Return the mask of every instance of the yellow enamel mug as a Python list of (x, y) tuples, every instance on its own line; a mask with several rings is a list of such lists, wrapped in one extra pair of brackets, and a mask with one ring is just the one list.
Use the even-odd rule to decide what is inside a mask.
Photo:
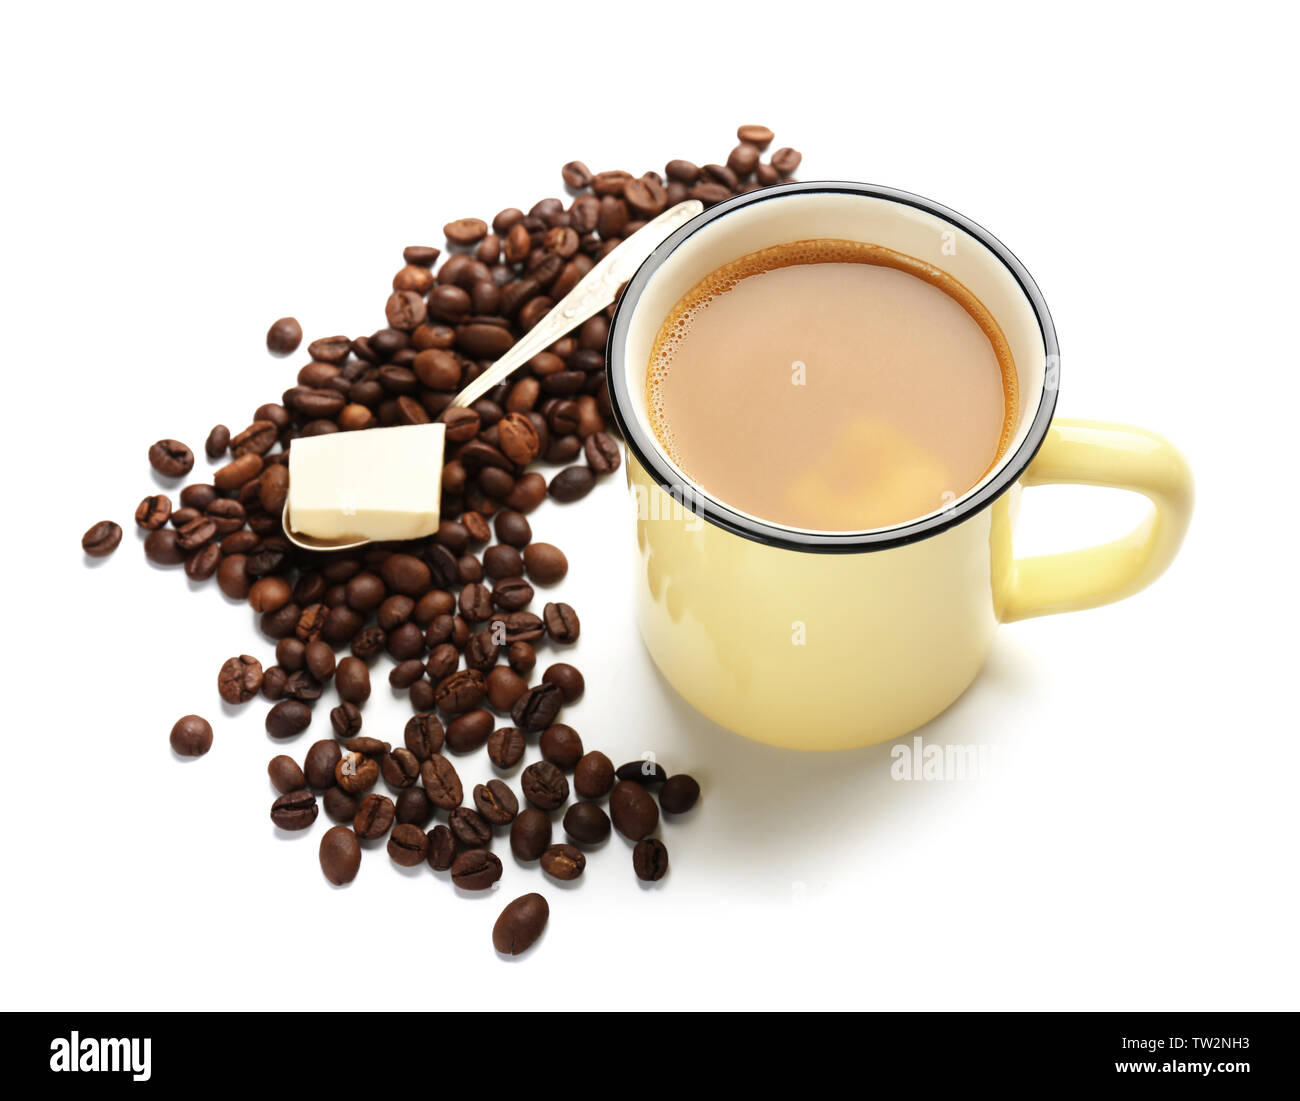
[[(613, 412), (628, 444), (628, 476), (637, 512), (639, 625), (649, 652), (667, 680), (700, 712), (737, 733), (778, 746), (822, 751), (862, 746), (900, 737), (929, 721), (955, 701), (980, 673), (999, 623), (1097, 606), (1135, 594), (1161, 574), (1179, 550), (1192, 512), (1193, 484), (1186, 461), (1170, 443), (1144, 429), (1053, 418), (1059, 379), (1059, 353), (1050, 315), (1030, 275), (1005, 246), (969, 219), (926, 199), (900, 191), (851, 182), (785, 184), (737, 196), (697, 216), (664, 242), (630, 280), (612, 321), (607, 358)], [(841, 238), (879, 244), (933, 264), (959, 280), (991, 310), (1009, 340), (1018, 372), (1020, 403), (1017, 431), (1002, 460), (969, 492), (927, 515), (895, 527), (853, 532), (823, 532), (789, 528), (740, 512), (693, 483), (666, 455), (650, 427), (646, 405), (646, 372), (655, 335), (674, 304), (704, 276), (732, 260), (770, 245), (815, 238)], [(1014, 557), (1012, 530), (1022, 487), (1072, 482), (1144, 493), (1152, 506), (1142, 524), (1122, 539), (1094, 547), (1029, 559)]]

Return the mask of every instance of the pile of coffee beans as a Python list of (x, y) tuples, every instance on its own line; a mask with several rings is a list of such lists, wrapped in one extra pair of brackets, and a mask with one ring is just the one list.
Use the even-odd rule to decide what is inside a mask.
[[(545, 875), (568, 882), (584, 874), (587, 849), (617, 831), (634, 844), (632, 866), (640, 880), (659, 881), (668, 869), (668, 851), (656, 834), (660, 812), (685, 813), (698, 799), (699, 784), (644, 760), (616, 768), (561, 719), (562, 708), (583, 696), (585, 678), (572, 664), (557, 659), (533, 682), (540, 647), (566, 648), (581, 637), (579, 612), (561, 600), (536, 605), (536, 588), (557, 585), (569, 570), (562, 550), (533, 539), (529, 515), (547, 498), (565, 504), (579, 500), (622, 463), (610, 416), (604, 355), (612, 307), (559, 340), (469, 408), (450, 408), (451, 399), (526, 333), (608, 252), (665, 208), (690, 197), (708, 205), (789, 178), (802, 158), (788, 147), (763, 157), (774, 136), (763, 126), (745, 125), (723, 164), (670, 160), (661, 172), (592, 171), (576, 160), (560, 170), (569, 196), (446, 223), (447, 248), (408, 246), (384, 306), (385, 325), (367, 336), (322, 336), (310, 342), (294, 385), (259, 407), (238, 433), (216, 424), (203, 444), (206, 457), (221, 464), (208, 480), (142, 498), (134, 513), (147, 559), (215, 583), (230, 598), (247, 601), (274, 648), (274, 660), (234, 655), (217, 672), (218, 692), (229, 705), (267, 700), (266, 732), (277, 742), (297, 738), (312, 726), (317, 703), (332, 680), (340, 702), (328, 712), (330, 736), (312, 743), (301, 764), (282, 753), (267, 768), (278, 795), (269, 812), (277, 827), (297, 832), (314, 824), (321, 804), (334, 825), (320, 839), (320, 865), (329, 883), (348, 884), (360, 870), (363, 840), (387, 839), (387, 853), (401, 867), (425, 863), (466, 892), (493, 887), (504, 869), (491, 847), (499, 830), (520, 860), (538, 861)], [(440, 527), (428, 539), (336, 553), (303, 551), (285, 537), (280, 518), (289, 491), (288, 454), (297, 437), (437, 421), (447, 424)], [(382, 653), (393, 659), (388, 682), (409, 695), (413, 710), (399, 745), (361, 732), (372, 668)], [(508, 905), (492, 934), (498, 951), (515, 955), (537, 940), (550, 912), (543, 897), (529, 893)], [(499, 774), (467, 791), (451, 758), (484, 748), (491, 767), (504, 774), (522, 764), (533, 743), (540, 757), (520, 772), (520, 797)], [(149, 463), (162, 478), (182, 479), (193, 471), (195, 454), (184, 442), (164, 437), (148, 448)], [(170, 743), (179, 756), (207, 753), (214, 735), (206, 720), (189, 714), (173, 727)], [(103, 520), (85, 532), (82, 547), (91, 558), (110, 555), (123, 537), (119, 524)], [(267, 350), (281, 357), (296, 352), (304, 336), (297, 320), (285, 316), (266, 333)], [(567, 841), (553, 841), (552, 816), (560, 817)], [(562, 467), (548, 478), (535, 463)]]

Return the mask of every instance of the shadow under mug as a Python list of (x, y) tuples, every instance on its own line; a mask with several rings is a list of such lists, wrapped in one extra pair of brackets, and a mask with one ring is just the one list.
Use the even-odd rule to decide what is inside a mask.
[[(790, 748), (829, 750), (874, 744), (907, 734), (942, 712), (963, 693), (984, 666), (998, 623), (1097, 606), (1133, 595), (1160, 575), (1176, 555), (1190, 521), (1194, 486), (1185, 460), (1170, 443), (1143, 429), (1053, 417), (1059, 379), (1058, 347), (1050, 314), (1029, 273), (994, 236), (958, 213), (908, 192), (852, 182), (800, 182), (758, 190), (723, 202), (688, 222), (659, 247), (631, 279), (616, 310), (609, 336), (608, 371), (613, 413), (628, 445), (628, 477), (637, 511), (639, 625), (648, 650), (665, 677), (691, 705), (724, 727), (759, 741)], [(669, 310), (700, 279), (732, 260), (767, 246), (811, 238), (840, 238), (879, 244), (933, 264), (959, 280), (991, 310), (1010, 343), (1019, 378), (1020, 409), (1016, 433), (1002, 460), (969, 492), (927, 515), (889, 528), (857, 532), (817, 532), (781, 526), (741, 512), (693, 483), (667, 456), (651, 429), (646, 408), (646, 372), (654, 339)], [(1022, 487), (1050, 483), (1088, 484), (1136, 491), (1152, 504), (1144, 521), (1127, 536), (1100, 546), (1026, 559), (1013, 556), (1012, 533)]]

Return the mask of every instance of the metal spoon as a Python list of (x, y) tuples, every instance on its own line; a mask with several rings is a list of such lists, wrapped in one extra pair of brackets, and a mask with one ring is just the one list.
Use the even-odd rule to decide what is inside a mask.
[[(459, 393), (450, 404), (452, 408), (469, 406), (546, 348), (612, 303), (621, 287), (660, 244), (678, 228), (703, 210), (703, 204), (696, 200), (687, 200), (662, 213), (623, 241), (592, 268), (568, 294), (536, 325), (498, 360)], [(293, 531), (289, 523), (292, 480), (289, 499), (284, 504), (282, 523), (287, 539), (302, 549), (317, 551), (344, 551), (364, 546), (373, 541), (366, 539), (343, 542), (331, 542)]]

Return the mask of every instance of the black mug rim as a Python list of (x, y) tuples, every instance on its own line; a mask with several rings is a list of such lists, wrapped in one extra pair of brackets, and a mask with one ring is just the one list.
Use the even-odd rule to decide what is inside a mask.
[[(608, 383), (613, 416), (631, 453), (660, 487), (702, 519), (727, 531), (770, 546), (813, 553), (862, 553), (908, 544), (940, 534), (988, 507), (1018, 481), (1042, 444), (1055, 411), (1059, 377), (1059, 352), (1053, 321), (1036, 283), (1013, 253), (982, 226), (951, 209), (920, 196), (890, 187), (844, 181), (810, 181), (771, 186), (733, 197), (709, 208), (683, 225), (655, 249), (629, 281), (615, 309), (607, 344)], [(636, 308), (653, 274), (678, 247), (705, 225), (739, 209), (793, 194), (837, 193), (879, 198), (920, 209), (972, 235), (994, 253), (1015, 279), (1031, 305), (1043, 339), (1046, 358), (1043, 383), (1035, 417), (1023, 441), (989, 481), (947, 510), (896, 526), (860, 532), (806, 531), (755, 518), (736, 510), (681, 477), (667, 459), (651, 430), (634, 416), (635, 403), (626, 356), (627, 334)]]

